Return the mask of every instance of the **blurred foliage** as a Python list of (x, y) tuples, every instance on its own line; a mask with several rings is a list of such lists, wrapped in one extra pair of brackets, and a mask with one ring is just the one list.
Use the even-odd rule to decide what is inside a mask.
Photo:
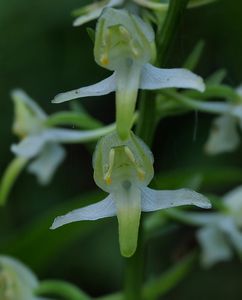
[[(68, 146), (68, 156), (50, 185), (46, 187), (39, 186), (34, 177), (24, 172), (20, 177), (10, 196), (8, 205), (0, 210), (0, 252), (15, 256), (21, 259), (37, 272), (40, 278), (56, 278), (70, 280), (92, 295), (101, 295), (121, 288), (122, 282), (123, 262), (119, 255), (116, 219), (107, 219), (101, 222), (84, 222), (70, 225), (55, 231), (48, 231), (53, 219), (61, 212), (66, 212), (73, 208), (86, 205), (103, 197), (102, 192), (86, 193), (95, 189), (92, 177), (91, 156), (87, 149), (82, 146)], [(103, 77), (105, 71), (98, 67), (93, 60), (92, 43), (84, 27), (73, 29), (71, 12), (82, 4), (91, 1), (67, 0), (60, 1), (0, 0), (0, 110), (1, 114), (0, 123), (1, 148), (0, 165), (1, 175), (13, 156), (10, 152), (10, 145), (14, 140), (11, 130), (13, 115), (13, 107), (9, 94), (12, 89), (18, 87), (23, 88), (48, 112), (57, 112), (68, 108), (67, 105), (50, 105), (50, 100), (58, 92), (67, 90), (99, 80)], [(207, 158), (203, 151), (203, 146), (207, 137), (212, 117), (201, 113), (191, 113), (174, 118), (167, 118), (160, 122), (155, 139), (154, 150), (156, 172), (161, 174), (155, 178), (153, 185), (166, 188), (175, 188), (192, 181), (193, 176), (200, 176), (202, 189), (206, 192), (220, 194), (241, 183), (242, 171), (241, 147), (236, 153)], [(168, 63), (170, 67), (181, 66), (198, 40), (203, 39), (205, 43), (205, 48), (196, 72), (205, 77), (219, 68), (225, 68), (227, 72), (226, 83), (236, 87), (242, 80), (242, 20), (241, 16), (242, 4), (241, 0), (222, 0), (210, 5), (187, 11)], [(222, 299), (241, 299), (242, 290), (240, 280), (242, 273), (240, 263), (235, 262), (220, 264), (209, 270), (201, 270), (198, 265), (191, 274), (163, 299)], [(152, 278), (166, 269), (172, 263), (176, 262), (182, 254), (194, 246), (194, 231), (187, 227), (176, 227), (169, 233), (152, 239), (148, 249), (149, 264), (147, 277)], [(83, 101), (87, 110), (102, 121), (108, 123), (114, 119), (114, 107), (113, 94), (97, 101)], [(87, 25), (94, 28), (94, 22)]]

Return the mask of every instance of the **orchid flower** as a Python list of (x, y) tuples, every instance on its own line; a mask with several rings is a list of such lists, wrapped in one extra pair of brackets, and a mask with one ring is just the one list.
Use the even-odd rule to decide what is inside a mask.
[(239, 146), (240, 140), (238, 129), (242, 130), (242, 86), (239, 86), (236, 90), (239, 97), (239, 103), (234, 103), (228, 102), (225, 104), (227, 108), (224, 113), (220, 116), (214, 119), (210, 133), (207, 141), (205, 147), (205, 151), (209, 154), (213, 155), (222, 153), (227, 152), (231, 152), (235, 150)]
[(39, 298), (34, 295), (34, 291), (38, 286), (38, 280), (31, 270), (24, 265), (20, 262), (13, 258), (1, 255), (0, 258), (0, 300), (40, 300), (44, 298)]
[(14, 133), (20, 137), (20, 143), (12, 145), (11, 150), (19, 157), (25, 158), (27, 160), (35, 159), (29, 165), (28, 170), (32, 173), (36, 175), (41, 184), (45, 184), (50, 181), (56, 169), (61, 163), (65, 156), (65, 149), (59, 144), (64, 143), (87, 142), (96, 140), (101, 136), (115, 129), (113, 125), (93, 130), (81, 130), (83, 131), (49, 127), (46, 124), (48, 117), (40, 107), (21, 90), (15, 90), (12, 95), (15, 105), (15, 119), (13, 127)]
[(231, 259), (233, 254), (233, 250), (234, 248), (242, 260), (242, 185), (225, 194), (222, 200), (223, 206), (223, 211), (207, 213), (179, 212), (179, 216), (186, 222), (201, 227), (197, 232), (197, 237), (202, 250), (201, 257), (201, 262), (204, 267), (209, 267), (221, 261), (227, 261)]
[[(125, 0), (103, 0), (96, 2), (92, 3), (74, 11), (74, 14), (79, 16), (73, 21), (73, 26), (79, 26), (96, 19), (99, 18), (103, 10), (104, 9), (108, 7), (116, 7), (121, 6), (124, 4)], [(158, 12), (161, 11), (167, 11), (169, 3), (168, 2), (164, 3), (158, 2), (160, 1), (150, 0), (133, 0), (133, 3), (142, 7), (146, 8), (151, 9)], [(203, 5), (212, 2), (216, 1), (214, 0), (190, 0), (188, 7), (195, 7)]]
[(153, 166), (153, 156), (147, 145), (131, 132), (129, 140), (121, 141), (116, 131), (102, 138), (97, 145), (93, 160), (94, 174), (94, 179), (97, 185), (109, 194), (105, 199), (97, 203), (73, 211), (65, 215), (56, 218), (51, 228), (54, 229), (68, 223), (84, 220), (94, 220), (117, 215), (119, 226), (119, 238), (121, 251), (122, 255), (128, 257), (132, 256), (136, 249), (138, 236), (138, 231), (141, 211), (148, 212), (183, 205), (195, 205), (202, 208), (210, 208), (210, 203), (208, 199), (200, 194), (188, 189), (170, 190), (159, 191), (147, 187), (154, 175)]
[(145, 23), (137, 16), (130, 14), (123, 10), (118, 10), (110, 8), (106, 8), (99, 19), (96, 30), (94, 52), (96, 63), (109, 70), (114, 71), (112, 75), (96, 84), (59, 94), (54, 98), (53, 103), (59, 103), (73, 99), (91, 96), (99, 96), (108, 94), (114, 91), (116, 92), (116, 112), (117, 130), (119, 137), (123, 140), (127, 139), (132, 125), (133, 116), (137, 99), (138, 89), (142, 89), (151, 90), (167, 88), (189, 88), (204, 91), (204, 84), (202, 78), (185, 69), (160, 69), (150, 64), (155, 58), (155, 52), (154, 33), (151, 27)]

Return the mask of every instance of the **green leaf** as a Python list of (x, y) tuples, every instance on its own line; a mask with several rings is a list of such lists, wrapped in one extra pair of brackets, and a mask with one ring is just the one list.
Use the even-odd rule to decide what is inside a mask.
[(183, 66), (183, 67), (192, 71), (196, 68), (198, 64), (201, 57), (202, 53), (204, 49), (205, 43), (203, 40), (200, 40), (195, 46), (194, 48), (186, 60)]
[(222, 82), (225, 78), (227, 74), (227, 71), (224, 69), (220, 69), (216, 71), (212, 74), (205, 80), (207, 85), (217, 85), (222, 83)]

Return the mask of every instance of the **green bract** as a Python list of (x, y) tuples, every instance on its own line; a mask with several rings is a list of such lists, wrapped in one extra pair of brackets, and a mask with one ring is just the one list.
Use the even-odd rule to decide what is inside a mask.
[(185, 69), (162, 69), (155, 67), (150, 64), (155, 58), (155, 53), (154, 34), (152, 28), (137, 16), (131, 14), (126, 11), (106, 8), (100, 18), (97, 25), (95, 39), (94, 53), (96, 62), (103, 67), (114, 72), (111, 76), (96, 84), (57, 95), (52, 102), (58, 103), (82, 97), (105, 95), (116, 90), (116, 110), (117, 130), (119, 137), (123, 140), (128, 139), (130, 130), (132, 126), (133, 116), (137, 97), (138, 89), (143, 89), (152, 90), (166, 88), (189, 88), (196, 89), (200, 91), (204, 91), (204, 84), (202, 78)]
[(116, 131), (102, 138), (97, 145), (93, 160), (94, 174), (94, 180), (99, 187), (110, 194), (107, 198), (95, 204), (75, 210), (65, 215), (56, 218), (51, 228), (54, 229), (68, 223), (83, 220), (94, 220), (106, 217), (117, 215), (119, 226), (119, 235), (120, 247), (122, 255), (127, 257), (132, 256), (136, 249), (141, 210), (145, 212), (158, 210), (176, 206), (192, 204), (204, 208), (210, 208), (210, 204), (207, 198), (193, 191), (186, 189), (182, 189), (171, 191), (159, 191), (148, 188), (147, 186), (153, 178), (153, 157), (148, 147), (136, 136), (131, 132), (129, 139), (125, 141), (121, 140)]
[(0, 255), (0, 300), (34, 300), (41, 299), (34, 296), (34, 291), (38, 286), (38, 281), (35, 275), (24, 265), (20, 262), (12, 258), (5, 256)]

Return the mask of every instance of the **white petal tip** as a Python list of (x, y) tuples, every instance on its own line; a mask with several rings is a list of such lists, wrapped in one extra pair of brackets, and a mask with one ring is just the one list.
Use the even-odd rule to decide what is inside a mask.
[(201, 202), (198, 206), (205, 209), (211, 209), (212, 208), (212, 204), (209, 202), (203, 202), (205, 203), (201, 205)]
[(53, 224), (51, 225), (50, 229), (53, 230), (58, 229), (56, 228), (60, 227), (66, 223), (62, 222), (62, 217), (60, 216), (61, 217), (56, 217), (54, 220)]
[(197, 90), (201, 92), (204, 92), (206, 89), (206, 85), (205, 85), (203, 80), (199, 75), (198, 78), (199, 76), (198, 81)]
[(50, 102), (55, 104), (63, 102), (62, 100), (61, 102), (58, 96), (60, 95), (58, 93), (58, 95), (53, 98), (55, 99), (50, 100), (52, 101)]

